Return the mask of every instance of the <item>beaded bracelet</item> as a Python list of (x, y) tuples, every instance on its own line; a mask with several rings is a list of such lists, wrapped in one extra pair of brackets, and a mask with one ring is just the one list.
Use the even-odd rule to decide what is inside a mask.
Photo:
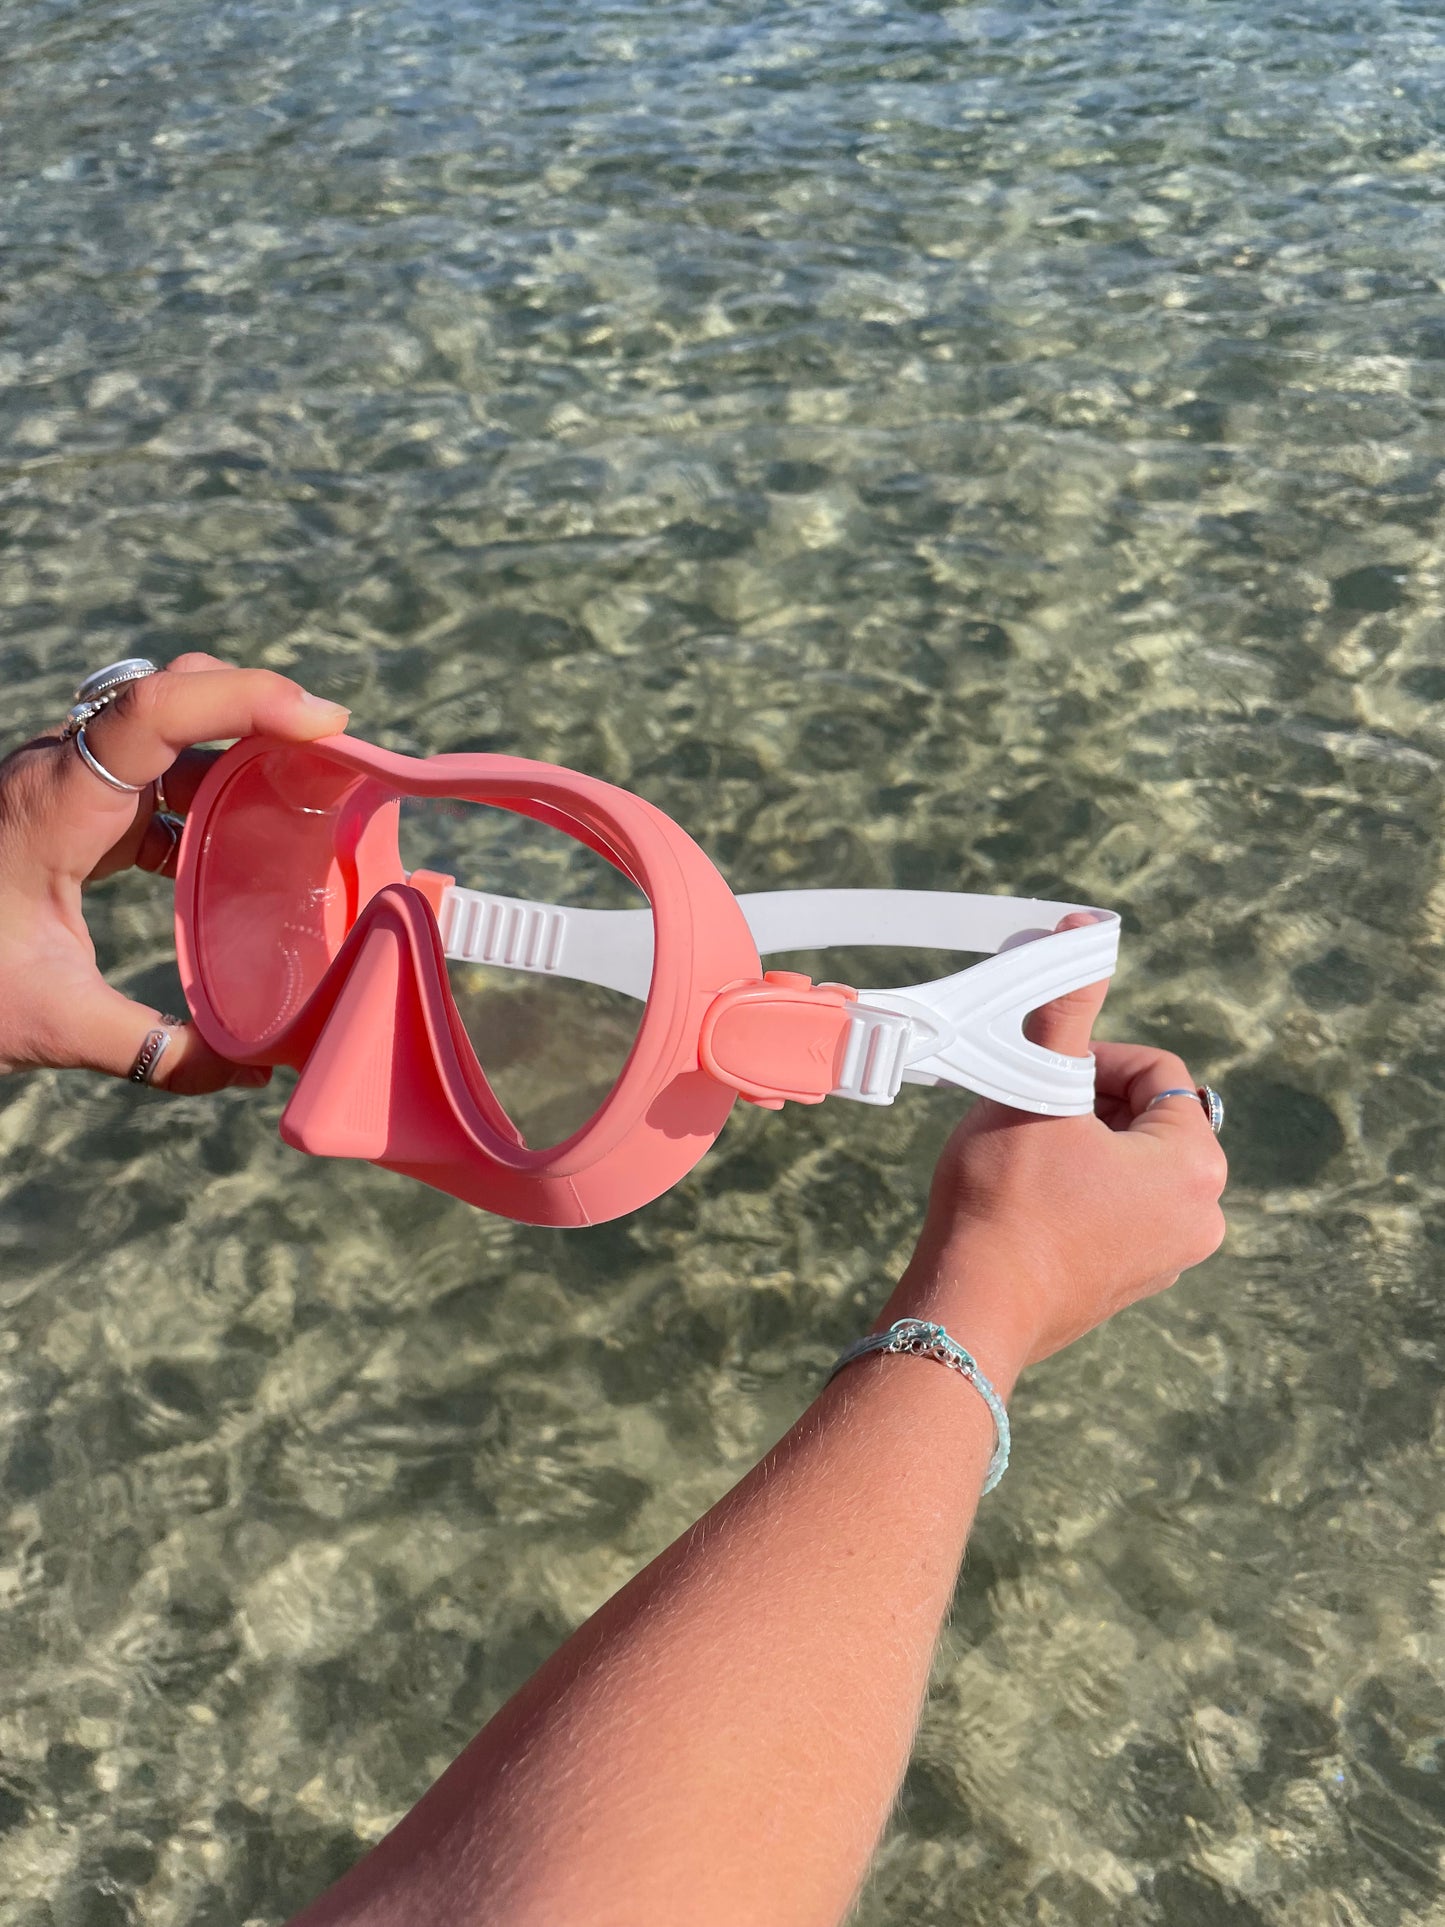
[(848, 1346), (835, 1363), (828, 1382), (846, 1366), (871, 1353), (905, 1354), (930, 1358), (961, 1374), (978, 1391), (991, 1413), (997, 1438), (982, 1491), (987, 1494), (999, 1483), (1009, 1463), (1011, 1440), (1009, 1422), (1004, 1403), (971, 1354), (939, 1324), (905, 1317), (883, 1331), (867, 1335)]

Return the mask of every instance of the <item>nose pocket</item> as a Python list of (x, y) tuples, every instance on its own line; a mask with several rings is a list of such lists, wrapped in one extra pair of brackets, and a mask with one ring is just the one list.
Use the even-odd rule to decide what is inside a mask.
[[(290, 1145), (312, 1154), (424, 1165), (465, 1156), (470, 1136), (458, 1114), (438, 1057), (456, 1053), (455, 1037), (447, 1019), (434, 921), (419, 893), (392, 885), (373, 899), (332, 965), (338, 990), (280, 1122), (281, 1135)], [(463, 1079), (488, 1124), (512, 1144), (517, 1138), (478, 1070)]]

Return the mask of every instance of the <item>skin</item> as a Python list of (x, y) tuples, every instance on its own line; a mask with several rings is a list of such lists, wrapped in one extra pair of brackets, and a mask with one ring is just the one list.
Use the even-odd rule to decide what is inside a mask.
[[(498, 1714), (388, 1838), (296, 1922), (294, 1927), (463, 1927), (495, 1921), (523, 1927), (836, 1927), (855, 1897), (899, 1786), (994, 1439), (984, 1402), (955, 1376), (926, 1360), (874, 1357), (841, 1373), (747, 1478), (582, 1626)], [(969, 1347), (1005, 1398), (1021, 1372), (1209, 1255), (1221, 1241), (1224, 1159), (1196, 1100), (1176, 1098), (1148, 1111), (1151, 1096), (1191, 1081), (1177, 1057), (1139, 1047), (1098, 1044), (1100, 1117), (1047, 1121), (979, 1103), (954, 1134), (938, 1166), (919, 1248), (879, 1319), (934, 1318)], [(1040, 1013), (1034, 1033), (1052, 1049), (1083, 1053), (1103, 986)]]
[[(986, 1405), (962, 1379), (927, 1360), (873, 1357), (835, 1378), (758, 1466), (583, 1625), (505, 1705), (396, 1829), (293, 1925), (311, 1927), (835, 1927), (852, 1905), (904, 1772), (931, 1665), (994, 1442)], [(919, 1246), (877, 1322), (913, 1315), (943, 1322), (1008, 1398), (1020, 1374), (1210, 1255), (1223, 1237), (1224, 1157), (1195, 1099), (1149, 1100), (1194, 1081), (1179, 1058), (1140, 1046), (1096, 1043), (1096, 1116), (1043, 1120), (980, 1101), (953, 1133), (936, 1169)], [(80, 885), (149, 855), (149, 799), (118, 798), (84, 770), (71, 747), (46, 738), (0, 763), (0, 1064), (81, 1064), (123, 1075), (155, 1015), (110, 991), (97, 975), (81, 912)], [(87, 733), (106, 766), (137, 783), (163, 773), (172, 805), (195, 791), (188, 745), (257, 729), (303, 741), (340, 728), (333, 705), (317, 707), (283, 679), (187, 657)], [(1049, 1049), (1085, 1055), (1106, 986), (1097, 985), (1036, 1012), (1030, 1033)], [(192, 1038), (167, 1078), (171, 1088), (216, 1089), (238, 1075)]]
[[(135, 796), (115, 792), (93, 774), (57, 732), (33, 739), (0, 762), (0, 1072), (42, 1067), (85, 1068), (124, 1078), (160, 1013), (126, 998), (101, 978), (83, 913), (82, 887), (132, 865), (154, 870), (170, 855), (171, 838), (155, 821), (154, 780), (161, 777), (171, 809), (184, 815), (211, 759), (193, 745), (261, 733), (301, 743), (344, 729), (349, 712), (268, 671), (232, 668), (207, 655), (192, 654), (133, 684), (86, 729), (86, 742), (101, 763), (121, 780), (148, 786)], [(191, 1025), (176, 1030), (152, 1077), (155, 1086), (189, 1094), (266, 1081), (270, 1073), (242, 1068), (216, 1055)]]

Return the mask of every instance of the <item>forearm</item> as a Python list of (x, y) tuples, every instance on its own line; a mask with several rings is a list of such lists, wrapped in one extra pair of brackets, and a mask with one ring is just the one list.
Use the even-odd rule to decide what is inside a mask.
[[(534, 1921), (550, 1926), (833, 1927), (856, 1891), (898, 1785), (994, 1438), (984, 1401), (956, 1375), (926, 1360), (865, 1360), (839, 1376), (758, 1468), (582, 1628), (507, 1705), (385, 1843), (297, 1926), (423, 1927)], [(936, 1259), (912, 1268), (888, 1315), (928, 1315), (945, 1321), (1007, 1394), (1024, 1354), (992, 1307), (1006, 1302), (995, 1275), (976, 1285), (963, 1267)], [(973, 1312), (988, 1334), (969, 1331)]]

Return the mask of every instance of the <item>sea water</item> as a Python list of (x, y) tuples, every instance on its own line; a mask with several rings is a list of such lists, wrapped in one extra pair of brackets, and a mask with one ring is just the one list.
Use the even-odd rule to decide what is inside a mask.
[[(1107, 1031), (1179, 1049), (1229, 1100), (1230, 1242), (1198, 1274), (1030, 1375), (1016, 1396), (1014, 1470), (982, 1510), (905, 1789), (858, 1917), (869, 1927), (1419, 1927), (1445, 1918), (1445, 1712), (1440, 1265), (1445, 1209), (1442, 519), (1445, 515), (1445, 25), (1431, 4), (1142, 0), (939, 6), (896, 0), (352, 0), (9, 0), (0, 10), (0, 707), (8, 740), (55, 723), (82, 673), (120, 655), (198, 650), (283, 671), (352, 706), (356, 733), (410, 753), (490, 748), (573, 764), (673, 811), (740, 889), (897, 885), (1056, 895), (1117, 906), (1127, 927)], [(648, 1210), (590, 1233), (522, 1229), (366, 1166), (299, 1158), (275, 1134), (285, 1089), (180, 1099), (49, 1073), (0, 1085), (0, 1920), (7, 1927), (221, 1927), (279, 1923), (362, 1853), (566, 1633), (739, 1476), (799, 1411), (897, 1275), (957, 1096), (908, 1088), (893, 1109), (740, 1110), (699, 1170)], [(524, 1086), (559, 1104), (627, 1024), (602, 1008), (555, 1022), (525, 982), (488, 1002)], [(177, 994), (165, 887), (131, 875), (90, 899), (100, 959), (115, 983), (165, 1008)]]

